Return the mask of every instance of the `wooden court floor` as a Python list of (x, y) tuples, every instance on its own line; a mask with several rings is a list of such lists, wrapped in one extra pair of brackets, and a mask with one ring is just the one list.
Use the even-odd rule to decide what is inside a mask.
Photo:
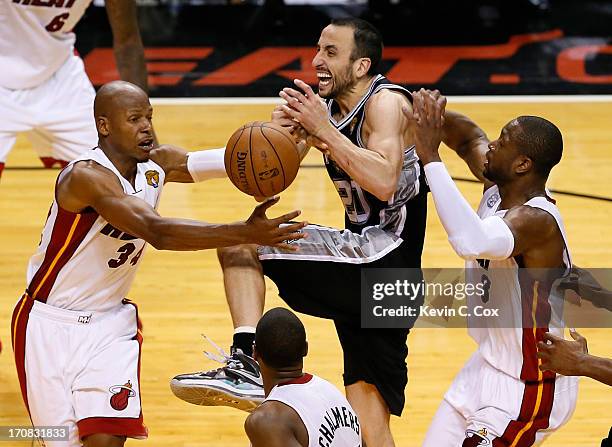
[[(171, 393), (167, 382), (175, 374), (216, 367), (201, 354), (207, 348), (200, 335), (204, 333), (226, 349), (231, 341), (231, 322), (223, 294), (221, 274), (214, 251), (186, 253), (161, 252), (150, 248), (143, 260), (130, 296), (139, 306), (144, 325), (144, 341), (142, 372), (142, 400), (150, 437), (143, 445), (162, 446), (247, 446), (248, 442), (242, 428), (246, 414), (232, 409), (198, 407), (179, 401)], [(26, 264), (37, 243), (52, 196), (56, 171), (38, 170), (6, 170), (0, 184), (0, 338), (5, 345), (0, 360), (0, 426), (28, 424), (28, 419), (20, 396), (10, 344), (9, 325), (13, 305), (24, 289)], [(507, 121), (520, 114), (534, 114), (546, 117), (559, 125), (565, 136), (565, 156), (550, 180), (550, 187), (562, 190), (612, 197), (610, 125), (612, 103), (586, 103), (454, 104), (450, 101), (449, 107), (471, 115), (493, 138)], [(417, 329), (409, 337), (409, 384), (406, 392), (407, 404), (402, 418), (393, 418), (392, 427), (398, 446), (419, 446), (434, 412), (452, 379), (476, 346), (463, 329)], [(267, 119), (271, 107), (264, 105), (160, 105), (155, 108), (154, 120), (159, 140), (192, 149), (222, 146), (233, 130), (246, 121)], [(560, 195), (556, 198), (564, 217), (575, 264), (588, 267), (612, 267), (611, 202)], [(162, 215), (200, 219), (213, 222), (233, 221), (247, 218), (254, 203), (223, 179), (195, 185), (167, 185), (160, 209)], [(583, 378), (576, 411), (571, 421), (546, 442), (552, 447), (597, 447), (612, 423), (612, 389)], [(301, 170), (296, 180), (270, 214), (278, 214), (296, 208), (302, 209), (304, 220), (339, 227), (344, 220), (341, 204), (323, 168), (307, 168)], [(310, 354), (306, 360), (306, 370), (321, 375), (341, 387), (342, 356), (331, 322), (303, 316), (310, 344)], [(432, 206), (430, 210), (423, 266), (430, 267), (458, 267), (463, 264), (451, 250)], [(592, 353), (612, 358), (611, 329), (583, 329)], [(9, 166), (38, 165), (26, 140), (20, 139), (9, 159)], [(452, 153), (445, 151), (443, 155), (454, 175), (468, 177), (468, 171)], [(479, 185), (460, 182), (459, 187), (473, 204), (477, 203), (481, 189)], [(281, 305), (273, 284), (269, 283), (267, 307)], [(305, 163), (321, 164), (320, 155), (311, 153)], [(295, 278), (304, 281), (321, 280), (325, 278)]]

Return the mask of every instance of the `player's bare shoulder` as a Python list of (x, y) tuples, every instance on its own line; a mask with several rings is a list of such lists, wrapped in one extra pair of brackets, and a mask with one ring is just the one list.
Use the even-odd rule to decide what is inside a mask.
[(405, 94), (399, 91), (388, 89), (382, 89), (369, 98), (365, 106), (366, 112), (366, 118), (369, 114), (378, 113), (386, 113), (391, 112), (395, 113), (396, 109), (401, 116), (401, 110), (402, 106), (406, 106), (412, 111), (412, 107), (411, 103)]
[(414, 137), (412, 128), (408, 120), (402, 111), (402, 106), (412, 110), (412, 104), (406, 95), (399, 91), (388, 89), (382, 89), (368, 99), (365, 108), (365, 117), (362, 135), (364, 142), (368, 140), (369, 135), (375, 132), (379, 132), (396, 134), (399, 132), (403, 137), (403, 146), (406, 147), (414, 142)]
[(533, 234), (538, 236), (541, 240), (545, 240), (559, 233), (558, 226), (554, 217), (549, 213), (542, 209), (526, 205), (521, 205), (509, 210), (505, 216), (505, 220), (511, 223), (513, 229), (524, 234)]
[(287, 437), (293, 438), (296, 443), (303, 435), (307, 435), (306, 429), (297, 413), (290, 407), (278, 401), (266, 401), (257, 408), (245, 421), (244, 427), (247, 434), (254, 446), (260, 445), (253, 441), (265, 439), (267, 445), (277, 445), (276, 441), (287, 441)]
[[(281, 424), (290, 424), (296, 420), (291, 416), (295, 415), (297, 418), (297, 413), (288, 406), (278, 401), (274, 401), (270, 400), (263, 403), (246, 418), (245, 423), (245, 428), (258, 429), (264, 428), (270, 425)], [(299, 416), (297, 420), (299, 421)]]
[(555, 268), (563, 264), (563, 252), (565, 244), (561, 231), (554, 216), (545, 210), (527, 205), (522, 205), (509, 210), (503, 218), (514, 235), (515, 244), (513, 256), (522, 255), (526, 267), (535, 268)]
[(56, 189), (56, 196), (58, 204), (67, 211), (75, 212), (79, 212), (91, 206), (95, 200), (96, 196), (106, 193), (117, 194), (123, 194), (123, 189), (117, 177), (107, 168), (93, 160), (83, 160), (75, 163), (67, 167), (59, 176)]

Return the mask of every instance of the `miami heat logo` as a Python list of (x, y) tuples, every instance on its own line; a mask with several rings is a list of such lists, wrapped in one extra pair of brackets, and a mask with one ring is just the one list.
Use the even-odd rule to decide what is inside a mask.
[(483, 428), (477, 431), (469, 429), (466, 432), (466, 439), (462, 445), (469, 446), (475, 446), (473, 447), (490, 445), (491, 443), (488, 437), (488, 432), (486, 428)]
[(127, 407), (128, 403), (128, 399), (136, 395), (129, 380), (123, 385), (116, 385), (109, 388), (109, 390), (112, 394), (110, 400), (110, 404), (112, 408), (118, 411), (122, 411)]
[(159, 186), (159, 172), (155, 170), (149, 170), (145, 172), (145, 176), (147, 181), (147, 184), (156, 188)]

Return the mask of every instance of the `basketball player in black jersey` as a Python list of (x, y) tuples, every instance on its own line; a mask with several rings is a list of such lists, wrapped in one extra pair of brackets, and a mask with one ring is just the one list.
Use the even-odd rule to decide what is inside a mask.
[(273, 113), (273, 119), (313, 142), (323, 151), (326, 168), (344, 205), (345, 230), (309, 225), (304, 230), (307, 237), (295, 243), (300, 249), (293, 253), (253, 246), (242, 246), (218, 252), (224, 275), (226, 293), (236, 331), (231, 354), (225, 367), (209, 372), (179, 375), (172, 380), (171, 386), (177, 397), (201, 405), (228, 405), (243, 409), (253, 408), (263, 397), (260, 373), (251, 358), (255, 327), (262, 314), (265, 290), (264, 274), (274, 281), (282, 298), (294, 310), (334, 321), (344, 355), (344, 380), (347, 398), (363, 422), (363, 437), (369, 446), (393, 446), (394, 442), (389, 427), (389, 414), (400, 415), (404, 405), (404, 390), (407, 383), (406, 342), (409, 329), (361, 329), (360, 288), (362, 268), (420, 267), (426, 221), (426, 189), (415, 152), (409, 120), (402, 114), (402, 107), (411, 108), (411, 93), (376, 73), (382, 54), (382, 40), (379, 31), (367, 22), (357, 19), (335, 20), (322, 31), (312, 63), (319, 77), (318, 94), (302, 81), (295, 80), (296, 89), (286, 88), (279, 94), (286, 102)]

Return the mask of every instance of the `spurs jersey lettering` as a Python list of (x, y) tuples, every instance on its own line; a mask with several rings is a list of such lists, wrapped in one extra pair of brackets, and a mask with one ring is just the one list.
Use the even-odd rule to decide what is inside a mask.
[(0, 0), (0, 67), (0, 86), (10, 89), (29, 89), (39, 85), (51, 77), (64, 63), (74, 50), (75, 36), (72, 30), (90, 4), (92, 0)]
[[(566, 272), (565, 268), (547, 270), (549, 279), (536, 281), (523, 268), (521, 258), (517, 257), (499, 261), (488, 260), (466, 261), (468, 281), (475, 283), (486, 283), (489, 291), (482, 296), (473, 295), (469, 297), (471, 310), (478, 306), (493, 309), (501, 309), (502, 318), (487, 318), (485, 326), (480, 319), (477, 327), (468, 320), (469, 334), (478, 344), (479, 351), (487, 362), (496, 368), (515, 378), (525, 381), (534, 381), (555, 377), (555, 373), (539, 371), (536, 345), (546, 331), (563, 338), (564, 323), (562, 318), (563, 304), (563, 292), (556, 288), (556, 283)], [(553, 216), (561, 232), (565, 245), (563, 260), (566, 268), (571, 266), (565, 230), (559, 210), (552, 199), (545, 197), (533, 197), (525, 205), (544, 210)], [(483, 219), (494, 215), (504, 217), (507, 211), (498, 209), (501, 203), (501, 197), (497, 186), (493, 186), (484, 193), (478, 209), (478, 215)]]
[(275, 386), (264, 401), (279, 401), (292, 408), (299, 415), (307, 430), (309, 440), (308, 447), (361, 447), (361, 427), (356, 414), (344, 396), (340, 393), (336, 387), (322, 378), (305, 373), (301, 378)]
[[(113, 227), (91, 208), (78, 214), (63, 210), (54, 199), (44, 228), (39, 247), (29, 262), (27, 271), (28, 293), (33, 299), (62, 309), (105, 311), (119, 305), (127, 294), (146, 246), (146, 242)], [(92, 160), (109, 169), (119, 180), (125, 193), (137, 197), (157, 209), (165, 175), (163, 169), (151, 160), (138, 164), (134, 187), (122, 176), (100, 148), (94, 148), (70, 163), (60, 174), (59, 180), (77, 161)]]
[[(387, 234), (376, 239), (390, 239), (384, 243), (391, 245), (398, 239), (404, 240), (399, 249), (406, 255), (407, 267), (419, 267), (426, 222), (426, 194), (428, 190), (421, 172), (422, 172), (414, 146), (405, 149), (402, 168), (397, 188), (392, 198), (387, 201), (382, 201), (372, 194), (362, 188), (341, 168), (327, 156), (323, 156), (328, 173), (336, 188), (345, 209), (345, 228), (354, 233), (363, 234), (375, 227)], [(332, 99), (327, 101), (329, 121), (355, 145), (366, 150), (361, 134), (365, 118), (367, 101), (374, 95), (384, 89), (400, 92), (412, 101), (409, 91), (398, 85), (393, 84), (382, 75), (377, 75), (373, 80), (371, 86), (352, 111), (339, 121), (333, 118), (339, 111), (338, 104)]]

